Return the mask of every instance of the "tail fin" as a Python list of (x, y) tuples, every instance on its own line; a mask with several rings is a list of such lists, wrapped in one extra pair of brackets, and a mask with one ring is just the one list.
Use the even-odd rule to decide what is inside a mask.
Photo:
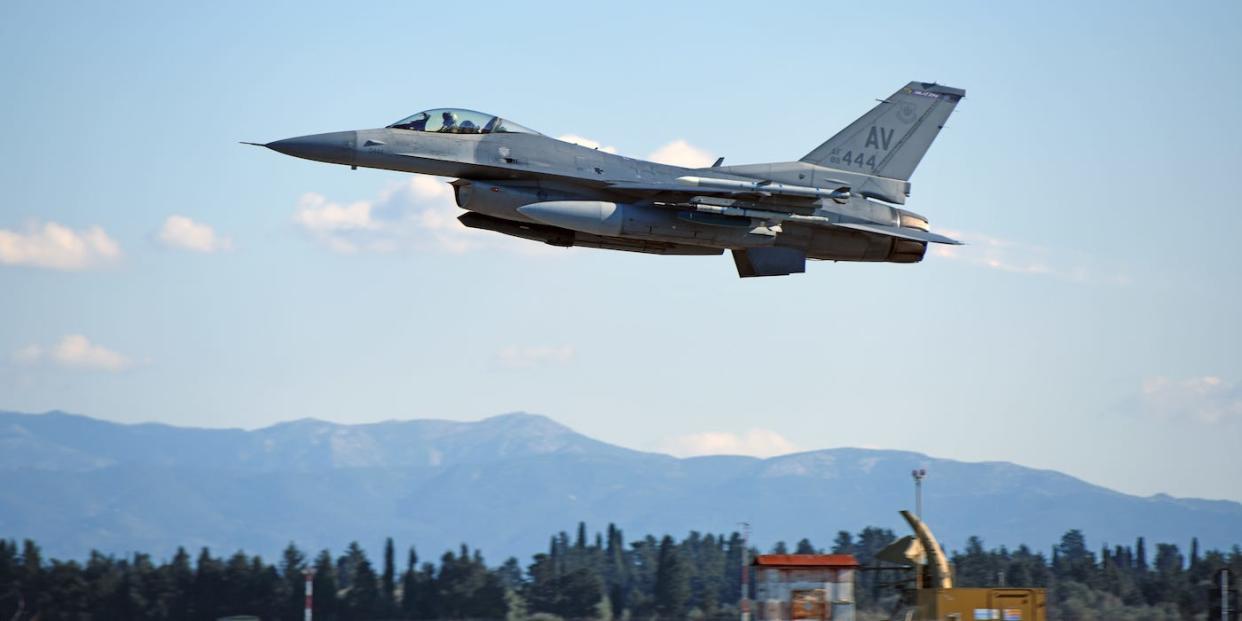
[(828, 167), (902, 180), (908, 180), (960, 99), (966, 95), (964, 90), (931, 83), (911, 82), (804, 157), (800, 161)]

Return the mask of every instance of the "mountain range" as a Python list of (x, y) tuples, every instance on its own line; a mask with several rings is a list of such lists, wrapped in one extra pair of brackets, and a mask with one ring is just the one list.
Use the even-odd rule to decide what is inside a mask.
[(615, 522), (629, 538), (691, 531), (728, 533), (749, 521), (754, 545), (764, 548), (805, 537), (826, 548), (840, 529), (855, 532), (868, 524), (906, 532), (896, 511), (912, 504), (911, 469), (930, 470), (924, 493), (924, 515), (947, 549), (961, 549), (969, 535), (979, 535), (987, 545), (1028, 546), (1046, 551), (1068, 529), (1084, 530), (1090, 546), (1132, 544), (1136, 537), (1179, 544), (1185, 550), (1193, 535), (1204, 548), (1227, 548), (1242, 541), (1242, 503), (1123, 494), (1056, 472), (1001, 462), (962, 462), (903, 451), (845, 448), (825, 449), (763, 459), (739, 456), (681, 458), (623, 448), (587, 437), (545, 417), (515, 412), (474, 422), (411, 420), (349, 425), (304, 418), (255, 430), (186, 428), (159, 424), (120, 424), (62, 412), (39, 414), (0, 412), (0, 538), (35, 540), (54, 558), (83, 558), (93, 549), (120, 555), (139, 550), (163, 559), (181, 545), (192, 551), (207, 545), (216, 555), (240, 549), (270, 558), (291, 541), (312, 552), (326, 547), (338, 552), (353, 539), (375, 551), (389, 535), (402, 547), (414, 544), (426, 559), (464, 543), (481, 549), (493, 564), (512, 554), (522, 559), (546, 547), (549, 536), (584, 521), (593, 532)]

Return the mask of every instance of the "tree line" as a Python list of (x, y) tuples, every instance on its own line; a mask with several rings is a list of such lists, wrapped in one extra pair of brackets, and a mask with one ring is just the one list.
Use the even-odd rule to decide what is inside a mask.
[[(94, 552), (83, 562), (44, 559), (37, 543), (0, 540), (0, 619), (211, 620), (230, 615), (253, 615), (265, 619), (302, 619), (304, 603), (304, 571), (313, 568), (314, 616), (320, 621), (460, 619), (504, 619), (508, 621), (554, 621), (558, 619), (673, 619), (718, 620), (738, 618), (743, 552), (752, 557), (760, 551), (746, 546), (741, 535), (691, 533), (682, 539), (648, 536), (628, 542), (615, 525), (591, 536), (581, 523), (574, 537), (564, 531), (552, 537), (545, 552), (535, 554), (524, 567), (515, 557), (490, 567), (480, 551), (464, 546), (443, 553), (435, 562), (421, 560), (413, 546), (399, 556), (391, 538), (385, 542), (382, 559), (375, 564), (356, 541), (337, 557), (325, 549), (312, 557), (291, 543), (274, 565), (242, 552), (219, 558), (204, 547), (194, 558), (183, 548), (159, 564), (141, 552), (121, 558)], [(1201, 552), (1193, 539), (1187, 556), (1175, 544), (1157, 543), (1150, 556), (1141, 537), (1133, 546), (1104, 546), (1094, 553), (1079, 530), (1071, 530), (1046, 554), (1025, 547), (987, 549), (979, 538), (970, 537), (964, 550), (950, 554), (958, 586), (1025, 586), (1049, 588), (1050, 618), (1071, 620), (1192, 619), (1205, 612), (1211, 577), (1219, 568), (1229, 567), (1242, 576), (1242, 550)], [(877, 619), (897, 604), (901, 587), (910, 584), (910, 571), (881, 564), (874, 555), (897, 538), (891, 530), (869, 527), (855, 534), (842, 530), (825, 550), (804, 539), (791, 546), (778, 542), (771, 553), (850, 553), (861, 562), (855, 590), (860, 619)]]
[(1216, 550), (1201, 551), (1197, 539), (1191, 539), (1188, 555), (1172, 543), (1157, 543), (1150, 552), (1144, 538), (1138, 538), (1133, 545), (1102, 545), (1097, 553), (1091, 550), (1082, 531), (1070, 530), (1051, 551), (1050, 557), (1022, 546), (1012, 551), (1003, 548), (986, 550), (982, 541), (975, 537), (968, 539), (965, 550), (951, 555), (959, 586), (1030, 586), (1048, 588), (1051, 608), (1057, 619), (1158, 621), (1206, 618), (1214, 574), (1222, 568), (1229, 568), (1235, 577), (1242, 577), (1242, 550), (1236, 545), (1227, 552)]

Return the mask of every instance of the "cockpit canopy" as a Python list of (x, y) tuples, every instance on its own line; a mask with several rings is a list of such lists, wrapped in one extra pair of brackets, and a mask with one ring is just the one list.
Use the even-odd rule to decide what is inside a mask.
[(390, 128), (424, 132), (465, 134), (514, 133), (537, 134), (539, 133), (502, 118), (471, 110), (446, 108), (423, 111), (408, 117), (388, 126)]

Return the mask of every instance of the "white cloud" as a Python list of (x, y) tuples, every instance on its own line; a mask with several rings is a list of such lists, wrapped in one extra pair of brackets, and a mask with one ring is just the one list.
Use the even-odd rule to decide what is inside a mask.
[(617, 149), (613, 146), (605, 146), (601, 143), (592, 139), (572, 134), (568, 134), (557, 137), (557, 139), (562, 141), (567, 142), (613, 154), (617, 154)]
[(662, 447), (663, 451), (679, 457), (689, 457), (707, 455), (745, 455), (759, 457), (768, 457), (796, 452), (798, 448), (790, 441), (775, 431), (765, 429), (753, 428), (741, 434), (713, 431), (690, 434), (673, 438), (665, 442)]
[(211, 226), (197, 222), (185, 216), (173, 215), (167, 218), (157, 236), (160, 242), (170, 247), (204, 253), (211, 253), (231, 249), (231, 240), (218, 234)]
[(709, 166), (716, 160), (710, 153), (683, 140), (679, 139), (662, 146), (647, 156), (648, 160), (666, 164), (691, 168), (700, 168)]
[(499, 350), (496, 355), (497, 361), (502, 367), (513, 369), (525, 369), (538, 367), (563, 365), (569, 363), (575, 356), (574, 348), (569, 345), (561, 345), (557, 346), (507, 346)]
[(32, 222), (23, 233), (0, 228), (0, 265), (21, 265), (63, 270), (82, 270), (114, 261), (121, 256), (120, 247), (101, 227), (95, 226), (76, 231), (63, 225), (53, 222), (40, 223)]
[[(708, 166), (714, 162), (715, 158), (705, 150), (690, 144), (685, 140), (677, 139), (660, 147), (648, 155), (646, 159), (661, 163), (691, 168), (699, 168)], [(567, 142), (613, 154), (617, 153), (617, 148), (613, 146), (605, 146), (601, 143), (593, 139), (573, 134), (567, 134), (558, 137), (558, 139)]]
[(83, 335), (70, 334), (63, 337), (59, 342), (48, 348), (35, 344), (25, 346), (13, 353), (13, 358), (16, 362), (29, 365), (47, 361), (63, 367), (116, 372), (124, 370), (132, 366), (130, 359), (123, 355), (91, 342)]
[(383, 234), (371, 234), (382, 227), (371, 218), (372, 202), (360, 202), (344, 205), (329, 202), (327, 198), (316, 193), (306, 193), (298, 200), (298, 207), (294, 220), (311, 234), (336, 252), (349, 253), (358, 251), (360, 245), (370, 246), (373, 251), (383, 244)]
[(347, 254), (361, 252), (391, 252), (403, 249), (429, 250), (453, 253), (461, 253), (484, 248), (502, 248), (528, 254), (544, 252), (545, 245), (466, 227), (455, 219), (464, 212), (456, 206), (452, 187), (442, 178), (413, 174), (408, 180), (386, 187), (375, 200), (358, 201), (346, 204), (336, 203), (317, 193), (306, 193), (300, 198), (294, 220), (307, 232), (334, 251)]
[(1141, 391), (1141, 400), (1143, 411), (1150, 416), (1166, 420), (1191, 420), (1206, 424), (1215, 424), (1231, 422), (1242, 422), (1242, 385), (1237, 382), (1227, 382), (1216, 376), (1207, 376), (1176, 380), (1161, 376), (1144, 379)]
[(1132, 281), (1125, 274), (1103, 268), (1091, 257), (1083, 253), (1065, 249), (1055, 249), (1028, 243), (1004, 239), (983, 234), (949, 230), (938, 230), (942, 234), (966, 242), (963, 246), (933, 244), (932, 252), (935, 256), (982, 267), (1012, 273), (1053, 277), (1079, 283), (1100, 283), (1116, 285), (1129, 285)]

